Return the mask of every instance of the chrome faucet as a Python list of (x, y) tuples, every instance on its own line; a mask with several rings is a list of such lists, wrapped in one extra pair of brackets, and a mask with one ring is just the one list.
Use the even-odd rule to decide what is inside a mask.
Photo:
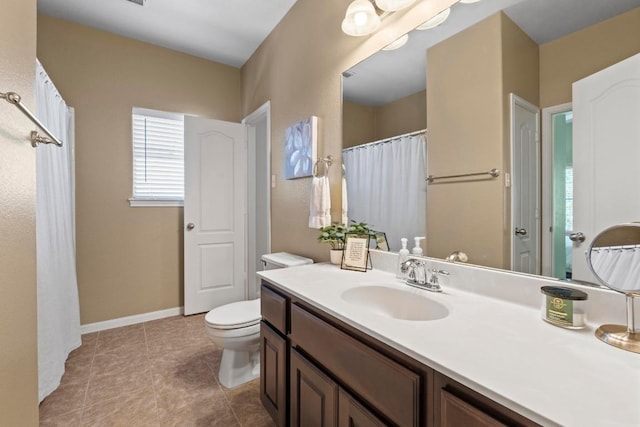
[(468, 261), (468, 257), (467, 254), (461, 251), (455, 251), (450, 254), (450, 255), (446, 257), (446, 261), (450, 262), (454, 262), (458, 261), (464, 263)]
[[(419, 258), (409, 257), (401, 266), (401, 272), (407, 275), (405, 283), (411, 286), (435, 292), (443, 292), (438, 280), (438, 275), (449, 275), (449, 273), (443, 270), (433, 269), (427, 269), (425, 261)], [(427, 278), (427, 273), (431, 273), (431, 277)]]
[(448, 276), (450, 273), (444, 270), (438, 270), (437, 268), (433, 268), (428, 270), (430, 274), (429, 281), (429, 286), (431, 291), (438, 292), (442, 292), (442, 288), (439, 282), (439, 275)]

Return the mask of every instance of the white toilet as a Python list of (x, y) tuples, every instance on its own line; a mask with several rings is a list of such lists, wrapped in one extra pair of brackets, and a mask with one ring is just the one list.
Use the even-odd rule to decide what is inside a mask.
[[(205, 327), (210, 338), (217, 346), (223, 349), (223, 353), (218, 375), (220, 383), (227, 388), (232, 388), (259, 377), (260, 371), (260, 299), (236, 302), (217, 307), (206, 314), (205, 319)], [(293, 267), (313, 263), (313, 260), (283, 252), (262, 255), (264, 270)]]

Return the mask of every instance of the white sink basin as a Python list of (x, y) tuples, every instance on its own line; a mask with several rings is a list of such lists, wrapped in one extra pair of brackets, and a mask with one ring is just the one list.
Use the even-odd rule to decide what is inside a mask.
[(342, 299), (350, 303), (361, 307), (367, 309), (372, 312), (383, 316), (396, 319), (416, 321), (427, 321), (440, 319), (449, 315), (449, 311), (446, 306), (436, 301), (422, 295), (415, 291), (398, 289), (381, 286), (362, 286), (344, 291), (341, 295)]

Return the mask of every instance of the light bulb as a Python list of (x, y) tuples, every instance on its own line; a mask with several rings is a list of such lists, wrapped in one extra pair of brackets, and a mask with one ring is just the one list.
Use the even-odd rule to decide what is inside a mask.
[(356, 26), (361, 26), (367, 23), (367, 14), (364, 12), (357, 12), (354, 16), (353, 20)]
[(366, 0), (354, 0), (347, 9), (342, 25), (343, 32), (352, 36), (361, 36), (373, 33), (378, 27), (380, 23), (380, 19), (375, 10), (373, 4)]

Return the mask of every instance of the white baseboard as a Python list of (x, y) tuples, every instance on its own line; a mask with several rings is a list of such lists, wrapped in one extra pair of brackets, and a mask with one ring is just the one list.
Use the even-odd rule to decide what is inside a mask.
[(81, 334), (85, 334), (95, 332), (121, 327), (164, 318), (183, 314), (184, 310), (182, 306), (168, 309), (145, 313), (99, 322), (89, 324), (81, 325)]

